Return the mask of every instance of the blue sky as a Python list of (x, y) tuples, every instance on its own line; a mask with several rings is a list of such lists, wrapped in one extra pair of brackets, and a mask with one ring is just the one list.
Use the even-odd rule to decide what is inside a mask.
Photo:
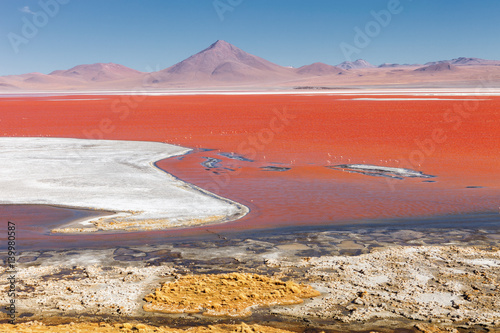
[[(166, 68), (205, 48), (218, 39), (223, 39), (251, 53), (281, 65), (297, 67), (319, 61), (334, 65), (346, 60), (346, 53), (342, 52), (341, 45), (353, 47), (349, 56), (352, 60), (361, 58), (378, 65), (384, 62), (418, 63), (466, 56), (500, 60), (500, 45), (498, 41), (500, 4), (499, 0), (440, 0), (214, 0), (220, 6), (219, 13), (211, 0), (0, 0), (0, 75), (20, 74), (35, 71), (47, 73), (57, 69), (67, 69), (79, 64), (102, 62), (114, 62), (142, 71), (147, 71)], [(33, 15), (44, 10), (41, 4), (56, 1), (65, 2), (53, 16)], [(395, 9), (388, 22), (386, 15), (382, 24), (376, 21), (371, 12), (391, 11), (387, 8)], [(370, 27), (368, 39), (355, 41), (357, 27), (363, 33)], [(23, 29), (27, 22), (32, 23), (37, 18), (37, 31)]]

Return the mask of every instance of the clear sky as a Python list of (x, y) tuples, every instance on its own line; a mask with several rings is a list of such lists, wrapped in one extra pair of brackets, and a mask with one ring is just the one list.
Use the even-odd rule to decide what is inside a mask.
[[(334, 65), (346, 60), (346, 52), (342, 51), (341, 45), (350, 50), (349, 59), (362, 58), (376, 65), (386, 62), (401, 63), (422, 63), (465, 56), (500, 60), (499, 22), (500, 1), (494, 0), (229, 0), (0, 0), (0, 75), (19, 74), (35, 71), (45, 73), (58, 69), (67, 69), (79, 64), (102, 62), (114, 62), (142, 71), (148, 71), (166, 68), (205, 48), (218, 39), (226, 40), (248, 52), (284, 66), (297, 67), (319, 61)], [(389, 18), (382, 15), (377, 22), (371, 12), (388, 11), (394, 9)], [(356, 38), (356, 27), (365, 34), (368, 27), (368, 40)], [(54, 1), (66, 2), (55, 11)], [(44, 3), (53, 5), (44, 10)]]

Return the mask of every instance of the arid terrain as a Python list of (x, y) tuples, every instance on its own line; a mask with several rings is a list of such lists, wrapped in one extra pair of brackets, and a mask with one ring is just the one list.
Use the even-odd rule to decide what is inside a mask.
[[(172, 177), (250, 209), (242, 219), (186, 229), (83, 233), (50, 233), (72, 221), (120, 211), (105, 212), (57, 206), (55, 202), (20, 200), (0, 205), (2, 219), (15, 222), (18, 241), (16, 260), (16, 326), (9, 325), (7, 311), (2, 308), (0, 332), (66, 332), (71, 331), (136, 332), (295, 332), (500, 332), (499, 294), (500, 260), (498, 224), (499, 157), (498, 116), (500, 99), (494, 91), (480, 88), (472, 90), (364, 91), (320, 92), (304, 91), (242, 94), (134, 95), (54, 95), (6, 96), (1, 99), (0, 117), (3, 137), (45, 137), (119, 141), (122, 153), (142, 157), (159, 169), (157, 174), (171, 173)], [(98, 159), (88, 146), (88, 157), (95, 165), (86, 167), (85, 161), (72, 159), (76, 167), (59, 168), (67, 177), (57, 179), (78, 192), (76, 180), (84, 181), (99, 165), (119, 160), (121, 171), (131, 172), (138, 166), (121, 155), (102, 153)], [(29, 170), (34, 180), (50, 181), (36, 174), (44, 168), (35, 163), (8, 171), (17, 181), (10, 184), (13, 193), (20, 190), (18, 198), (28, 198), (27, 187), (50, 198), (48, 188), (23, 183), (16, 171)], [(9, 276), (5, 250), (2, 255), (0, 304), (8, 304)], [(129, 141), (156, 142), (154, 157), (125, 149)], [(26, 152), (25, 163), (45, 161), (44, 149), (9, 151), (8, 144), (5, 149), (10, 155)], [(119, 185), (148, 192), (130, 177), (127, 184)], [(66, 158), (60, 149), (51, 170)], [(185, 154), (161, 159), (170, 149)], [(104, 190), (92, 200), (110, 200)], [(94, 178), (84, 184), (99, 187)]]
[(361, 59), (353, 62), (347, 61), (335, 66), (318, 62), (297, 68), (285, 67), (246, 52), (223, 40), (218, 40), (207, 48), (180, 62), (162, 70), (147, 73), (138, 71), (119, 64), (109, 63), (82, 64), (69, 69), (58, 69), (46, 74), (40, 73), (30, 73), (0, 77), (0, 90), (5, 92), (28, 91), (158, 91), (166, 89), (182, 90), (189, 89), (269, 90), (282, 89), (328, 89), (370, 87), (418, 87), (476, 87), (487, 81), (489, 87), (500, 87), (500, 60), (490, 60), (464, 57), (421, 64), (394, 64), (386, 63), (376, 67)]
[[(177, 332), (188, 327), (216, 325), (211, 330), (225, 332), (218, 324), (238, 324), (226, 331), (232, 332), (249, 331), (243, 323), (250, 325), (256, 324), (298, 332), (340, 332), (353, 331), (400, 332), (395, 329), (428, 332), (500, 332), (499, 294), (500, 250), (497, 245), (500, 237), (496, 229), (454, 231), (450, 229), (405, 229), (397, 231), (381, 228), (339, 232), (292, 233), (259, 238), (223, 238), (165, 245), (70, 251), (34, 251), (20, 253), (17, 274), (19, 289), (17, 303), (18, 323), (34, 322), (15, 327), (0, 325), (1, 332), (30, 332), (24, 325), (35, 325), (40, 321), (46, 325), (78, 323), (95, 323), (104, 332), (143, 330), (148, 333), (148, 327), (165, 326), (179, 330), (154, 329), (159, 332)], [(207, 303), (238, 310), (227, 317), (199, 313), (209, 309)], [(169, 302), (171, 308), (152, 308), (148, 305), (154, 299)], [(224, 297), (231, 297), (231, 284), (239, 302), (223, 301)], [(2, 268), (2, 289), (6, 288), (6, 270)], [(1, 303), (6, 302), (6, 293), (1, 293)], [(294, 294), (304, 298), (304, 302), (296, 300)], [(253, 328), (257, 332), (268, 332), (264, 329)], [(243, 311), (247, 305), (253, 308)]]

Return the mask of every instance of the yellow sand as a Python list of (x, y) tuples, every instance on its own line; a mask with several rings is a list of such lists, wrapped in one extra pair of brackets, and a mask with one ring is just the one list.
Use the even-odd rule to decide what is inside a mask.
[(51, 326), (47, 326), (42, 323), (34, 322), (16, 325), (4, 324), (0, 324), (0, 332), (11, 333), (37, 333), (41, 332), (56, 333), (89, 333), (93, 332), (100, 333), (154, 333), (210, 333), (243, 332), (270, 333), (294, 333), (289, 331), (260, 325), (247, 325), (243, 323), (238, 325), (211, 325), (204, 327), (194, 327), (186, 329), (178, 329), (170, 328), (165, 326), (157, 327), (141, 324), (134, 324), (126, 323), (122, 324), (90, 323), (83, 323)]
[(265, 306), (298, 304), (303, 302), (302, 298), (314, 297), (321, 294), (310, 286), (300, 284), (290, 281), (285, 282), (280, 280), (255, 274), (229, 273), (231, 274), (207, 275), (190, 275), (179, 277), (176, 281), (163, 284), (162, 288), (157, 288), (155, 292), (146, 296), (145, 299), (148, 303), (143, 306), (144, 310), (149, 311), (169, 313), (197, 313), (201, 312), (205, 315), (220, 316), (247, 316), (251, 314), (250, 307), (257, 306)]

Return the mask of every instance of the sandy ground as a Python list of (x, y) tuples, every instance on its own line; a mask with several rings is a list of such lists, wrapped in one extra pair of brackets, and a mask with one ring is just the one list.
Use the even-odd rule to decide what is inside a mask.
[[(411, 230), (356, 233), (351, 232), (335, 233), (330, 232), (282, 235), (259, 239), (226, 239), (221, 234), (219, 240), (112, 249), (69, 251), (25, 252), (18, 258), (19, 266), (17, 272), (18, 294), (17, 298), (18, 322), (41, 321), (48, 325), (81, 322), (131, 323), (178, 328), (242, 322), (266, 325), (273, 322), (281, 322), (280, 327), (300, 332), (345, 332), (357, 330), (371, 330), (379, 332), (396, 332), (395, 328), (405, 328), (411, 331), (434, 332), (493, 332), (500, 329), (500, 250), (497, 245), (500, 235), (495, 232), (455, 230), (426, 232)], [(208, 274), (225, 274), (235, 272), (257, 274), (267, 277), (311, 286), (322, 294), (297, 305), (275, 306), (252, 309), (253, 314), (242, 318), (205, 316), (199, 313), (173, 314), (145, 312), (142, 307), (148, 303), (145, 298), (167, 282), (181, 281), (189, 276), (197, 276), (197, 283), (209, 282)], [(7, 304), (7, 277), (9, 273), (2, 267), (0, 277), (0, 304)], [(215, 294), (224, 293), (224, 283), (210, 287)], [(189, 303), (191, 299), (187, 292), (184, 299), (178, 301)], [(0, 320), (6, 321), (7, 315), (1, 312)], [(255, 292), (265, 290), (255, 284)], [(448, 245), (431, 245), (440, 241)]]
[(84, 208), (116, 212), (116, 214), (95, 220), (76, 223), (52, 231), (55, 232), (89, 232), (101, 230), (148, 230), (213, 223), (236, 219), (246, 214), (249, 210), (242, 205), (220, 197), (181, 181), (155, 167), (153, 163), (161, 159), (186, 153), (190, 149), (156, 142), (93, 140), (50, 138), (0, 138), (1, 163), (0, 178), (0, 204), (42, 204)]
[(13, 325), (0, 325), (1, 332), (30, 333), (46, 332), (55, 333), (66, 333), (70, 332), (75, 333), (93, 332), (102, 333), (155, 333), (182, 333), (186, 332), (197, 333), (228, 333), (232, 332), (251, 333), (294, 333), (274, 327), (270, 327), (259, 325), (247, 325), (243, 323), (236, 325), (213, 325), (198, 327), (194, 327), (186, 329), (177, 329), (164, 326), (152, 326), (141, 324), (121, 323), (109, 324), (105, 323), (95, 324), (74, 323), (63, 325), (48, 326), (41, 323), (34, 322), (25, 324)]

